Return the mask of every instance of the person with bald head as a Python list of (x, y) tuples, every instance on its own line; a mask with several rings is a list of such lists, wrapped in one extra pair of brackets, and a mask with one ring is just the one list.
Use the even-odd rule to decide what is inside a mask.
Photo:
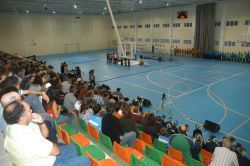
[(224, 138), (222, 141), (222, 147), (216, 147), (212, 157), (211, 162), (209, 166), (239, 166), (239, 165), (236, 153), (230, 150), (231, 145), (232, 143), (228, 138)]

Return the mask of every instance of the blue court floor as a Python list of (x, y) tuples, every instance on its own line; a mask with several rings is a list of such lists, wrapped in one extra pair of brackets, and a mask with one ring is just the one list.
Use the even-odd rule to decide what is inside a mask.
[[(37, 59), (46, 60), (48, 64), (53, 66), (55, 71), (60, 72), (60, 68), (61, 62), (66, 61), (69, 65), (69, 70), (79, 66), (84, 73), (83, 79), (88, 80), (88, 71), (95, 68), (96, 74), (96, 79), (99, 84), (107, 84), (114, 90), (119, 87), (125, 96), (129, 97), (131, 102), (137, 96), (142, 96), (152, 101), (153, 105), (148, 108), (143, 108), (147, 111), (151, 111), (159, 115), (171, 116), (181, 124), (189, 124), (191, 132), (194, 128), (196, 123), (203, 124), (206, 119), (218, 123), (221, 127), (221, 131), (215, 135), (220, 139), (225, 135), (235, 137), (236, 141), (240, 143), (247, 148), (248, 154), (250, 153), (250, 118), (250, 64), (246, 64), (193, 58), (179, 57), (174, 57), (174, 60), (170, 62), (160, 62), (153, 60), (145, 60), (147, 64), (146, 66), (133, 65), (129, 68), (124, 66), (106, 63), (106, 51), (92, 51), (69, 55), (64, 55), (42, 56)], [(94, 59), (97, 61), (89, 61), (77, 63), (71, 61), (67, 61), (70, 56), (75, 57), (77, 56)], [(166, 93), (167, 98), (163, 110), (159, 108), (161, 101), (162, 93)], [(206, 140), (211, 132), (206, 131), (202, 128)], [(170, 114), (168, 110), (172, 110)]]

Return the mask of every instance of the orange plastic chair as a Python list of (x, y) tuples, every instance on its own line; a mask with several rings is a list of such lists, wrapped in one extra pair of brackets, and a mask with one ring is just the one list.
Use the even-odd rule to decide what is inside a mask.
[(143, 140), (136, 139), (135, 141), (134, 148), (140, 152), (140, 153), (144, 154), (145, 146), (145, 142), (141, 141)]
[[(70, 144), (70, 138), (68, 132), (62, 129), (61, 128), (62, 140), (63, 140), (65, 144)], [(59, 126), (59, 128), (60, 128), (60, 127)]]
[(203, 148), (200, 152), (200, 154), (201, 154), (203, 158), (203, 162), (205, 165), (209, 165), (211, 161), (212, 156), (213, 154), (209, 152), (204, 149)]
[(117, 118), (119, 119), (123, 117), (123, 115), (118, 114), (120, 113), (114, 112), (113, 115)]
[(183, 163), (172, 158), (166, 155), (163, 155), (162, 160), (162, 166), (185, 166), (185, 164), (183, 164)]
[(185, 163), (182, 152), (170, 146), (168, 149), (168, 153), (169, 157), (170, 157), (183, 163)]
[(77, 133), (79, 134), (75, 134), (70, 136), (72, 140), (73, 140), (83, 147), (90, 145), (90, 142), (88, 138), (81, 133)]
[(88, 152), (85, 152), (86, 156), (88, 156), (90, 158), (91, 162), (91, 166), (118, 166), (118, 163), (117, 163), (113, 160), (109, 158), (108, 159), (104, 159), (100, 161), (98, 161), (91, 156)]
[(98, 130), (97, 128), (92, 126), (92, 125), (88, 123), (87, 126), (87, 128), (88, 134), (98, 141), (100, 141)]
[(141, 132), (140, 135), (141, 136), (141, 140), (148, 144), (148, 145), (153, 146), (153, 144), (152, 137), (144, 132)]
[(61, 140), (62, 138), (62, 134), (61, 129), (62, 131), (61, 126), (68, 124), (65, 122), (61, 123), (60, 123), (57, 125), (58, 129), (58, 136)]
[(126, 148), (120, 145), (116, 142), (114, 142), (113, 145), (113, 150), (115, 154), (123, 160), (128, 163), (130, 163), (130, 158), (131, 154), (135, 155), (137, 158), (142, 159), (143, 157), (143, 155), (135, 149), (131, 148)]

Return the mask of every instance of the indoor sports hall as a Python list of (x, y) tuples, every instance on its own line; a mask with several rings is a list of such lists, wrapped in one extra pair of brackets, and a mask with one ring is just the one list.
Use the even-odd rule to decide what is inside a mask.
[[(0, 79), (0, 96), (1, 100), (0, 111), (0, 125), (1, 129), (0, 142), (0, 165), (93, 165), (105, 166), (112, 165), (153, 166), (210, 165), (217, 166), (238, 165), (249, 166), (250, 142), (250, 101), (250, 14), (249, 9), (250, 1), (246, 0), (105, 0), (14, 0), (8, 1), (0, 0)], [(31, 123), (38, 126), (40, 137), (29, 138), (33, 130), (26, 129)], [(62, 146), (74, 149), (74, 154), (71, 150), (69, 155), (65, 155)], [(54, 144), (62, 153), (54, 154)], [(48, 129), (48, 137), (44, 138), (44, 127)], [(26, 108), (32, 111), (29, 118)], [(45, 149), (40, 151), (36, 150), (36, 146)], [(12, 108), (19, 103), (24, 106)], [(28, 134), (21, 134), (21, 129)]]

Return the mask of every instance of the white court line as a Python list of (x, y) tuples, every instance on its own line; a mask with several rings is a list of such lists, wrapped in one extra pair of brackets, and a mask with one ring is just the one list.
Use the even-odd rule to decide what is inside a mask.
[[(124, 81), (117, 79), (113, 80), (116, 81), (124, 83), (132, 86), (137, 87), (150, 91), (157, 93), (162, 95), (162, 92), (157, 91), (150, 88), (142, 87), (144, 86), (134, 84)], [(171, 95), (169, 95), (174, 98), (176, 97)], [(106, 76), (104, 76), (108, 78), (110, 77)]]
[[(230, 108), (225, 106), (225, 104), (223, 105), (217, 101), (210, 97), (210, 95), (208, 91), (210, 91), (208, 89), (210, 89), (211, 86), (208, 87), (207, 91), (207, 92), (209, 96), (214, 102), (220, 106), (225, 108), (231, 112), (232, 112), (239, 115), (243, 116), (247, 118), (248, 118), (250, 117), (246, 115), (236, 111)], [(212, 94), (214, 95), (213, 92)], [(218, 95), (217, 97), (219, 98)]]
[(174, 75), (173, 74), (165, 73), (160, 70), (160, 74), (161, 72), (162, 74), (172, 76), (180, 79), (189, 81), (195, 83), (203, 85), (207, 85), (207, 84), (197, 81), (192, 80), (187, 78)]
[(237, 126), (237, 127), (230, 131), (231, 132), (227, 134), (229, 135), (233, 135), (231, 134), (233, 133), (239, 129), (240, 128), (247, 123), (248, 123), (249, 120), (250, 122), (250, 118), (247, 118), (246, 120)]
[(152, 84), (167, 90), (176, 92), (184, 94), (187, 92), (176, 90), (175, 90), (162, 86), (157, 83), (150, 80), (149, 77), (151, 74), (152, 73), (156, 71), (152, 71), (148, 73), (147, 76), (147, 80)]

